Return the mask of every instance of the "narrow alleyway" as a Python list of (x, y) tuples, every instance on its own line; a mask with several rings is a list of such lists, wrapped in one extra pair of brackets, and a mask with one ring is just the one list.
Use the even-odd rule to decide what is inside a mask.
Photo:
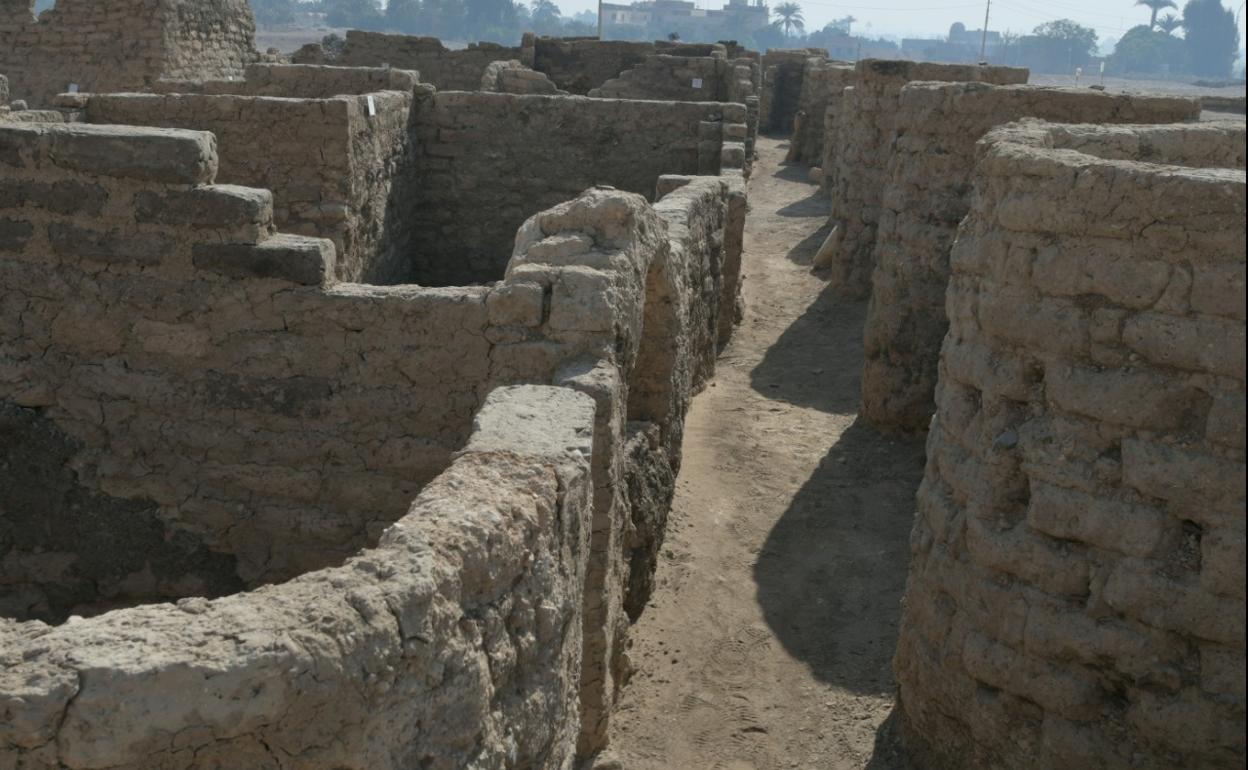
[(788, 142), (760, 137), (745, 238), (745, 319), (720, 359), (714, 382), (695, 401), (686, 425), (684, 455), (654, 599), (633, 631), (630, 655), (637, 670), (614, 717), (610, 750), (596, 766), (626, 770), (771, 770), (781, 768), (894, 768), (899, 762), (890, 717), (894, 687), (890, 668), (906, 571), (914, 494), (922, 473), (922, 444), (883, 438), (857, 422), (865, 304), (837, 299), (810, 269), (810, 259), (823, 238), (827, 204), (803, 167), (782, 164)]

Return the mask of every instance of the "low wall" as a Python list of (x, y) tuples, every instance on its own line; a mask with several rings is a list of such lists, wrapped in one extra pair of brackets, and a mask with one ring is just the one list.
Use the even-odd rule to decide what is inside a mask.
[(422, 80), (441, 90), (477, 90), (486, 69), (493, 61), (514, 59), (529, 67), (534, 65), (533, 35), (527, 33), (519, 47), (510, 47), (487, 42), (470, 44), (467, 48), (454, 50), (447, 48), (436, 38), (350, 30), (346, 32), (344, 49), (333, 63), (349, 67), (394, 67), (419, 71)]
[(443, 92), (421, 96), (414, 110), (414, 130), (420, 153), (416, 163), (412, 212), (414, 281), (431, 286), (498, 280), (510, 256), (516, 228), (531, 215), (594, 185), (606, 184), (653, 199), (658, 178), (664, 174), (719, 174), (722, 168), (743, 167), (745, 109), (739, 105), (704, 102), (655, 102), (491, 93)]
[(339, 66), (257, 63), (246, 66), (243, 79), (215, 80), (180, 80), (166, 79), (154, 82), (151, 90), (157, 93), (196, 93), (320, 99), (343, 95), (362, 95), (382, 91), (410, 92), (420, 80), (418, 72), (396, 68), (343, 67)]
[[(0, 394), (10, 427), (22, 436), (5, 509), (17, 524), (5, 535), (17, 576), (5, 575), (22, 615), (56, 618), (82, 605), (103, 606), (203, 590), (207, 593), (281, 579), (340, 560), (376, 537), (378, 528), (398, 517), (423, 483), (441, 471), (462, 442), (489, 380), (490, 343), (480, 333), (490, 320), (482, 287), (447, 290), (331, 284), (335, 255), (331, 241), (274, 234), (270, 192), (212, 184), (218, 164), (214, 138), (209, 133), (73, 124), (8, 124), (1, 126), (0, 274), (8, 296), (0, 325)], [(55, 505), (41, 502), (40, 478), (64, 491)], [(202, 564), (202, 575), (181, 564), (192, 558)]]
[(581, 660), (581, 622), (592, 500), (591, 459), (595, 414), (593, 399), (566, 388), (523, 386), (497, 389), (487, 398), (465, 447), (446, 471), (430, 483), (374, 548), (363, 551), (341, 566), (305, 574), (279, 586), (211, 601), (200, 598), (127, 609), (54, 627), (0, 620), (0, 715), (0, 763), (27, 768), (86, 767), (278, 767), (297, 754), (300, 767), (566, 767), (572, 763), (578, 724), (576, 702)]
[(812, 57), (805, 62), (797, 114), (795, 118), (789, 154), (789, 159), (795, 162), (828, 169), (825, 159), (825, 127), (828, 117), (835, 114), (845, 87), (851, 82), (854, 75), (854, 66)]
[[(723, 303), (735, 305), (745, 205), (742, 175), (689, 178), (651, 205), (640, 195), (597, 187), (523, 222), (502, 282), (465, 287), (370, 286), (335, 281), (332, 242), (274, 233), (268, 191), (212, 184), (218, 163), (212, 134), (171, 129), (17, 124), (0, 126), (0, 281), (14, 289), (0, 311), (0, 429), (19, 438), (3, 444), (0, 504), (20, 526), (0, 532), (4, 614), (19, 620), (105, 612), (91, 621), (70, 620), (52, 632), (35, 622), (0, 621), (4, 661), (0, 761), (33, 767), (98, 764), (135, 769), (176, 765), (184, 752), (262, 767), (270, 745), (295, 745), (319, 766), (407, 767), (416, 762), (497, 765), (509, 746), (532, 766), (562, 766), (566, 740), (586, 756), (604, 743), (610, 707), (624, 678), (628, 617), (646, 604), (680, 455), (681, 424), (691, 396), (711, 374)], [(487, 505), (515, 505), (516, 486), (462, 481), (450, 460), (469, 438), (471, 416), (495, 387), (510, 384), (555, 384), (593, 398), (591, 495), (583, 585), (532, 560), (535, 598), (571, 594), (582, 615), (535, 600), (535, 620), (524, 585), (495, 570), (494, 549), (522, 541), (528, 554), (535, 537), (470, 526), (447, 560), (472, 567), (447, 584), (456, 631), (424, 630), (420, 614), (404, 615), (406, 590), (417, 591), (417, 607), (447, 603), (403, 576), (441, 574), (364, 554), (341, 570), (332, 567), (371, 545), (414, 496), (497, 523)], [(182, 647), (195, 647), (208, 670), (222, 672), (220, 698), (187, 697), (165, 677), (191, 676), (204, 693), (203, 675), (176, 663)], [(58, 647), (24, 647), (35, 636), (75, 639), (79, 628), (93, 646), (90, 690)], [(394, 602), (378, 617), (365, 608), (344, 577), (364, 570)], [(113, 651), (116, 629), (143, 622), (161, 656), (138, 643)], [(304, 655), (305, 645), (330, 645), (307, 678), (292, 673), (285, 654)], [(393, 697), (415, 716), (397, 731), (375, 727)], [(355, 610), (342, 624), (323, 613), (310, 596), (338, 596)], [(564, 675), (569, 632), (581, 638), (574, 682)], [(283, 683), (256, 692), (269, 659), (282, 664)], [(235, 621), (197, 626), (183, 617), (220, 609)], [(524, 655), (535, 622), (540, 661), (529, 666)], [(396, 637), (384, 629), (392, 616), (419, 629)], [(220, 632), (258, 645), (217, 650)], [(490, 598), (484, 605), (455, 587), (460, 579)], [(210, 602), (211, 598), (277, 580), (291, 581)], [(117, 608), (184, 597), (177, 607)], [(150, 719), (172, 686), (183, 694)], [(482, 686), (483, 653), (497, 678)], [(57, 669), (34, 685), (28, 673)], [(402, 536), (406, 518), (384, 537)], [(381, 635), (361, 637), (359, 622)]]
[(912, 83), (902, 88), (895, 118), (895, 136), (882, 195), (875, 249), (871, 299), (864, 335), (865, 358), (862, 382), (862, 416), (879, 431), (924, 432), (934, 410), (934, 395), (940, 346), (949, 325), (944, 311), (950, 249), (959, 223), (969, 210), (976, 142), (994, 126), (1026, 117), (1069, 123), (1160, 123), (1199, 119), (1200, 105), (1193, 99), (1108, 94), (1088, 89), (1062, 89), (1027, 86), (996, 86), (980, 83)]
[(948, 302), (950, 329), (944, 345), (926, 475), (920, 491), (896, 663), (902, 736), (918, 765), (934, 768), (1001, 767), (1242, 768), (1244, 755), (1245, 193), (1243, 125), (1075, 126), (1023, 123), (993, 130), (980, 146), (973, 201), (954, 246)]
[(84, 91), (143, 90), (159, 78), (224, 77), (241, 75), (244, 66), (258, 57), (254, 50), (254, 21), (246, 0), (218, 0), (210, 4), (173, 0), (61, 0), (35, 18), (33, 0), (0, 0), (0, 70), (11, 78), (13, 98), (26, 100), (32, 107), (46, 106), (55, 95), (67, 91), (72, 82)]
[(587, 93), (590, 97), (684, 101), (728, 101), (729, 79), (734, 75), (731, 65), (723, 56), (698, 57), (655, 54), (646, 57), (645, 61), (636, 67), (625, 70)]
[[(323, 98), (295, 98), (225, 94), (93, 94), (81, 99), (85, 121), (97, 124), (141, 125), (213, 131), (218, 141), (221, 182), (268, 189), (274, 193), (274, 222), (284, 231), (333, 240), (338, 256), (336, 267), (338, 279), (382, 284), (400, 282), (409, 272), (411, 226), (399, 213), (410, 194), (403, 186), (409, 182), (403, 171), (409, 161), (408, 126), (412, 101), (411, 92), (383, 91), (368, 95), (346, 95)], [(354, 74), (321, 67), (269, 68), (256, 68), (260, 78), (235, 87), (239, 90), (312, 92), (322, 88), (317, 79), (328, 73), (329, 90), (360, 84), (344, 80), (372, 77), (369, 70)]]
[(825, 175), (831, 173), (831, 219), (835, 229), (831, 237), (831, 282), (835, 291), (848, 298), (864, 299), (869, 296), (876, 228), (879, 216), (880, 200), (893, 142), (895, 119), (902, 86), (913, 81), (981, 82), (997, 85), (1026, 83), (1029, 71), (1019, 68), (923, 63), (904, 61), (866, 59), (858, 62), (852, 86), (843, 93), (841, 108), (835, 119), (835, 165), (832, 169), (824, 168)]

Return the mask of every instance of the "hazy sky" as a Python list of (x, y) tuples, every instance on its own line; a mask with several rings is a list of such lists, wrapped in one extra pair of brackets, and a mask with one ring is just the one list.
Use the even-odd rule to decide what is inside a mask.
[[(880, 0), (874, 5), (865, 4), (865, 0), (848, 0), (844, 3), (827, 0), (795, 0), (802, 8), (808, 30), (818, 29), (831, 20), (852, 14), (857, 20), (853, 29), (858, 34), (918, 37), (946, 32), (952, 23), (962, 21), (969, 30), (982, 28), (985, 3), (965, 0)], [(1086, 26), (1096, 28), (1101, 38), (1118, 38), (1129, 27), (1149, 21), (1149, 12), (1146, 7), (1134, 5), (1134, 0), (992, 0), (989, 29), (1003, 31), (1028, 32), (1041, 23), (1061, 18), (1071, 18)], [(584, 10), (596, 11), (597, 0), (554, 0), (564, 14), (569, 15)], [(721, 8), (725, 0), (695, 0), (700, 8)], [(768, 0), (773, 7), (780, 0)], [(1234, 12), (1241, 0), (1235, 0)], [(1241, 18), (1241, 39), (1243, 35), (1243, 23)], [(1182, 0), (1175, 0), (1181, 8)]]

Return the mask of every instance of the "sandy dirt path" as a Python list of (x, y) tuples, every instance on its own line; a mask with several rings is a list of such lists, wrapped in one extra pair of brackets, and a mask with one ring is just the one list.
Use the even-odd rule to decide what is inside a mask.
[(752, 181), (745, 244), (745, 319), (719, 361), (714, 383), (695, 399), (686, 426), (683, 460), (654, 598), (633, 630), (630, 656), (636, 669), (613, 719), (611, 747), (594, 766), (603, 770), (771, 770), (775, 768), (892, 768), (900, 766), (890, 721), (894, 687), (890, 668), (904, 584), (913, 501), (922, 470), (922, 444), (882, 438), (857, 422), (865, 304), (838, 300), (808, 265), (823, 236), (827, 207), (803, 167), (782, 164), (787, 142), (762, 138)]

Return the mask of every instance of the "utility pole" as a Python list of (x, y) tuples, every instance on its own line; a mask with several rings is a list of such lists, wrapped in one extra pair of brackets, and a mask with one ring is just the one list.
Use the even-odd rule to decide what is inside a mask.
[(991, 0), (986, 0), (985, 18), (981, 38), (981, 48), (979, 60), (980, 65), (987, 64), (986, 55), (986, 42), (989, 20), (989, 13), (991, 4)]
[(597, 9), (598, 13), (597, 36), (599, 40), (603, 40), (603, 17), (602, 6), (603, 0), (598, 0)]

